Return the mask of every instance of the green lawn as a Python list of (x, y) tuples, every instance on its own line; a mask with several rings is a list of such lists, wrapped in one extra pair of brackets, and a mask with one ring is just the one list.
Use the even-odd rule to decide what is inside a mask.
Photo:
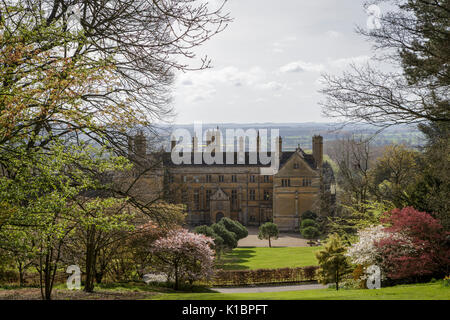
[(267, 247), (263, 248), (236, 248), (230, 253), (226, 254), (222, 257), (221, 262), (218, 267), (228, 270), (243, 270), (266, 269), (271, 269), (291, 267), (291, 268), (317, 265), (317, 261), (314, 253), (320, 249), (320, 247), (292, 247), (270, 248)]
[(450, 288), (442, 286), (441, 282), (437, 283), (409, 285), (403, 285), (375, 290), (342, 290), (326, 289), (284, 292), (259, 293), (243, 294), (200, 293), (178, 293), (158, 294), (152, 297), (152, 299), (159, 300), (450, 300)]

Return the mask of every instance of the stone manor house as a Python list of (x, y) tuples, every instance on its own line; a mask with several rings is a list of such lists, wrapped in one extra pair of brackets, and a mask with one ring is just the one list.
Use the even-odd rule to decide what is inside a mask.
[[(163, 185), (166, 190), (166, 200), (173, 203), (185, 204), (188, 212), (186, 223), (192, 226), (214, 223), (225, 217), (237, 220), (247, 226), (258, 226), (266, 222), (271, 221), (278, 225), (280, 231), (298, 231), (301, 214), (308, 210), (316, 211), (321, 190), (329, 191), (331, 186), (329, 181), (333, 180), (331, 167), (327, 163), (323, 164), (323, 138), (315, 135), (312, 139), (312, 154), (307, 154), (299, 147), (294, 151), (283, 151), (281, 137), (278, 138), (279, 158), (279, 170), (274, 174), (267, 170), (270, 165), (262, 165), (259, 160), (254, 164), (249, 164), (249, 160), (252, 155), (247, 151), (243, 152), (242, 139), (239, 148), (241, 153), (235, 152), (234, 157), (245, 155), (245, 164), (238, 164), (238, 160), (231, 164), (216, 164), (208, 165), (203, 162), (199, 164), (183, 164), (177, 165), (172, 162), (171, 152), (163, 152), (161, 161)], [(141, 134), (137, 134), (129, 143), (129, 147), (135, 149), (136, 153), (146, 157), (150, 157), (146, 153), (146, 138)], [(198, 148), (195, 136), (192, 140), (192, 159)], [(207, 145), (214, 142), (214, 136), (206, 141)], [(260, 141), (258, 133), (257, 151), (259, 151)], [(176, 144), (173, 140), (171, 145), (172, 151)], [(325, 178), (323, 172), (329, 172)], [(323, 170), (325, 165), (329, 170)]]

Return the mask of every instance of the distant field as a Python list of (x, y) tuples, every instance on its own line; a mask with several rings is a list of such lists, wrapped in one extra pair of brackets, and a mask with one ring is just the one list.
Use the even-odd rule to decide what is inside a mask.
[(384, 288), (376, 290), (343, 290), (325, 289), (298, 291), (282, 292), (234, 294), (210, 293), (174, 293), (158, 294), (151, 297), (151, 299), (162, 300), (450, 300), (450, 287), (444, 287), (439, 283), (426, 284), (406, 285)]
[(315, 257), (315, 252), (321, 249), (319, 247), (292, 247), (272, 248), (265, 247), (261, 248), (237, 248), (222, 257), (219, 267), (228, 270), (243, 270), (266, 269), (271, 269), (291, 267), (291, 268), (317, 265), (317, 261)]

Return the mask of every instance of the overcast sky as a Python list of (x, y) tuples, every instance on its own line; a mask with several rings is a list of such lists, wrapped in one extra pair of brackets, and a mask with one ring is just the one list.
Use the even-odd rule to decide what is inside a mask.
[(177, 115), (175, 122), (185, 124), (200, 121), (205, 123), (302, 122), (326, 122), (330, 120), (322, 117), (319, 102), (321, 97), (317, 90), (321, 87), (319, 81), (321, 73), (339, 73), (352, 61), (359, 63), (363, 62), (371, 55), (370, 44), (354, 32), (356, 25), (365, 26), (368, 16), (364, 9), (362, 0), (229, 0), (226, 9), (234, 19), (227, 29), (197, 50), (199, 56), (206, 54), (213, 60), (213, 69), (193, 72), (178, 75), (174, 87), (174, 105)]

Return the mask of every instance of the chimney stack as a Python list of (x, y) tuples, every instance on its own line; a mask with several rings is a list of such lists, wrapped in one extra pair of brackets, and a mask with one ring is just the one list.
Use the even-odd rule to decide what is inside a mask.
[(134, 146), (136, 155), (142, 158), (144, 158), (146, 157), (147, 147), (147, 143), (146, 138), (143, 133), (142, 131), (139, 131), (134, 140)]
[(192, 139), (192, 153), (194, 153), (194, 154), (198, 152), (198, 139), (195, 135)]
[(171, 151), (173, 151), (177, 143), (177, 142), (173, 136), (171, 138)]
[(278, 147), (279, 155), (281, 158), (282, 152), (282, 137), (280, 136), (278, 140)]
[(316, 164), (316, 166), (320, 168), (322, 167), (323, 159), (323, 137), (319, 135), (315, 135), (312, 139), (313, 156), (315, 160)]
[(257, 151), (258, 155), (260, 151), (260, 146), (261, 142), (259, 130), (258, 129), (257, 136)]

